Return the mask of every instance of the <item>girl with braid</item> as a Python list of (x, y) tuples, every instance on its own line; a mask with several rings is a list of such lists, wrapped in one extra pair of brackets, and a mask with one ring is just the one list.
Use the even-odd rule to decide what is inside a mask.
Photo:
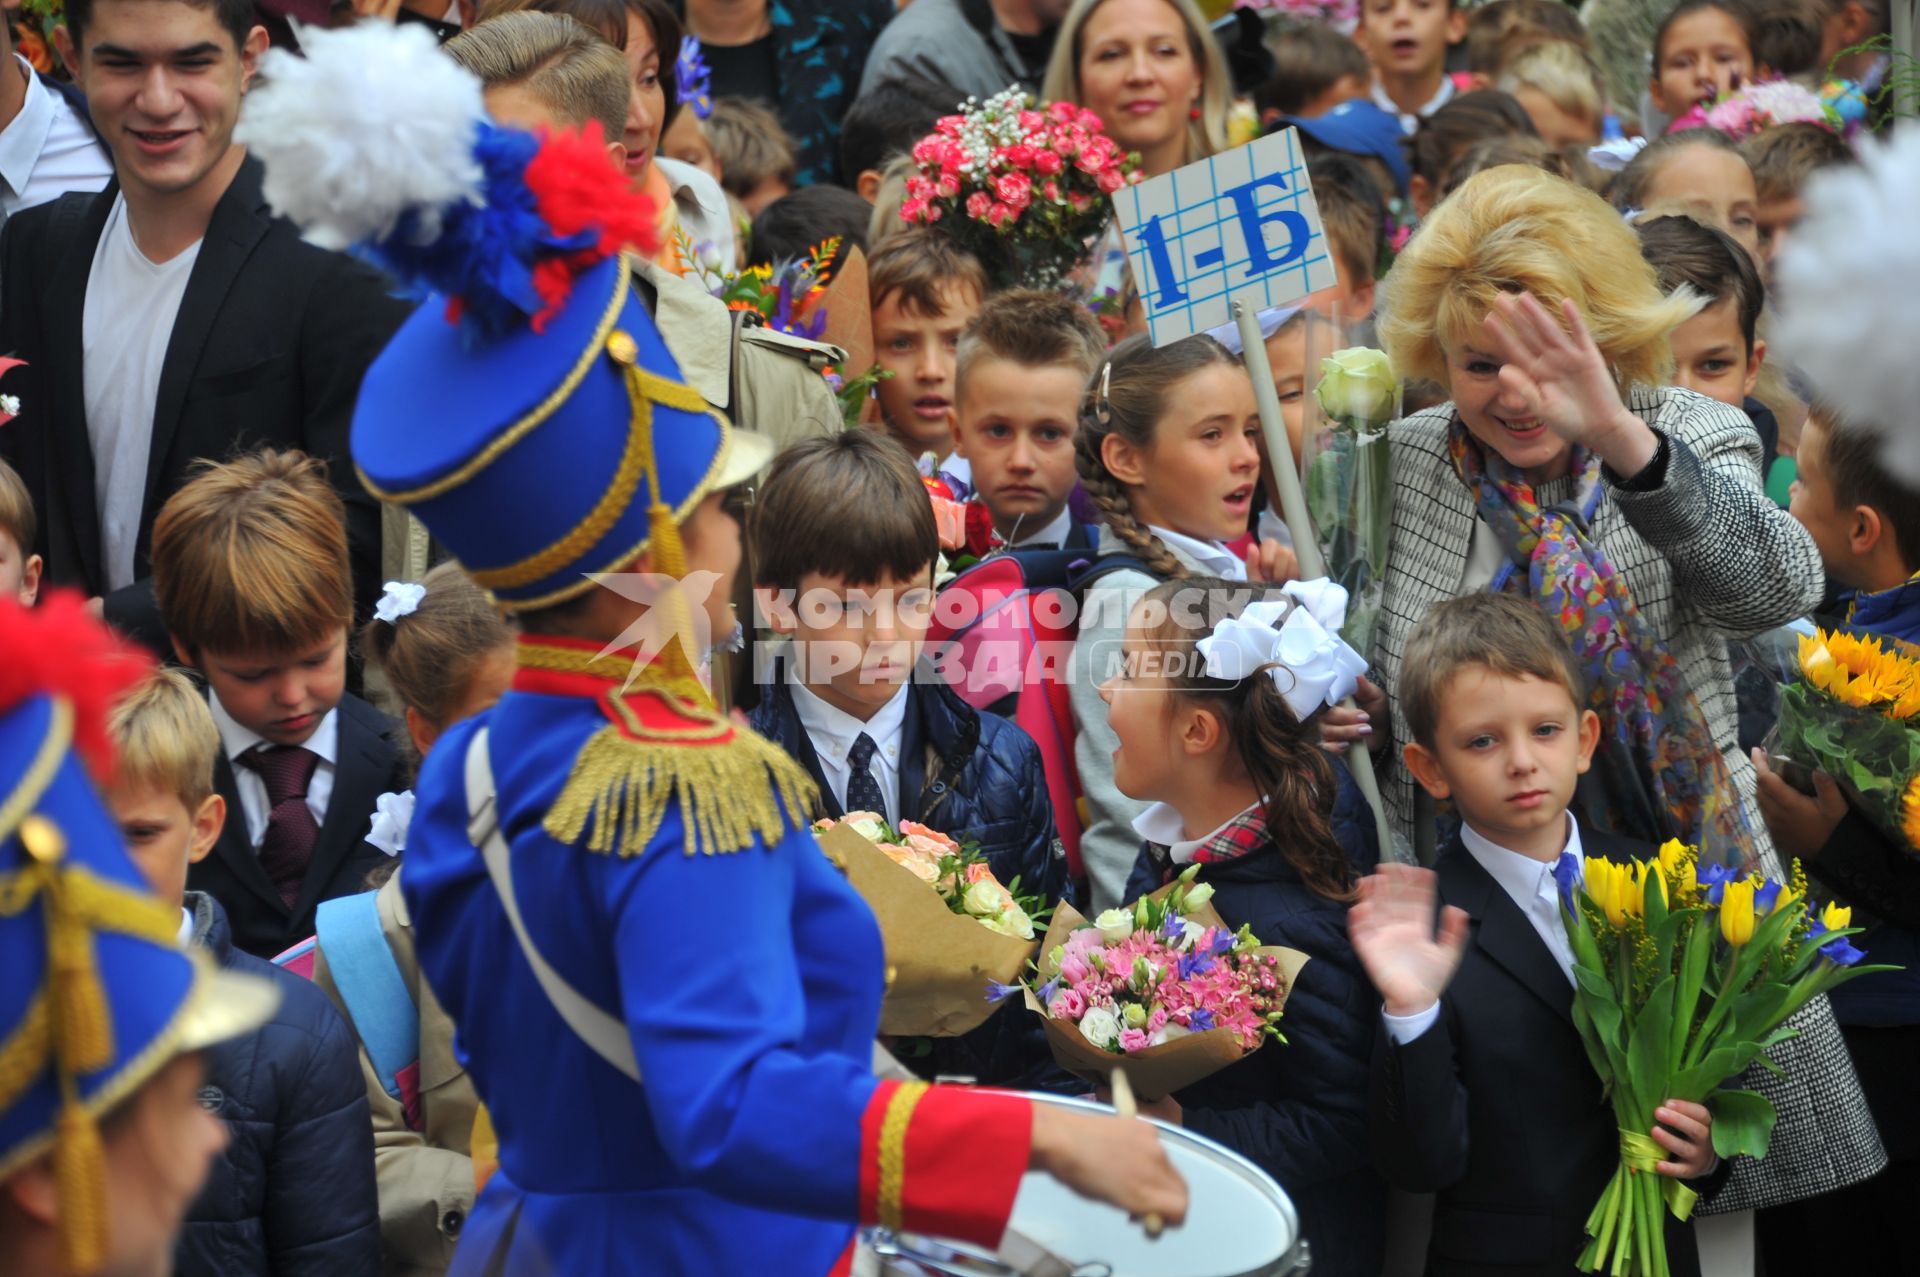
[(1326, 706), (1352, 690), (1358, 657), (1321, 628), (1314, 605), (1327, 601), (1323, 582), (1273, 588), (1191, 575), (1155, 586), (1132, 611), (1122, 644), (1128, 660), (1101, 688), (1120, 748), (1113, 762), (1115, 788), (1149, 804), (1132, 829), (1146, 845), (1125, 895), (1136, 899), (1191, 867), (1226, 925), (1309, 955), (1290, 987), (1284, 1025), (1286, 1049), (1261, 1051), (1191, 1086), (1143, 1104), (1143, 1110), (1224, 1144), (1260, 1165), (1287, 1186), (1319, 1277), (1375, 1277), (1382, 1267), (1386, 1186), (1373, 1167), (1368, 1138), (1368, 1072), (1378, 1002), (1348, 936), (1347, 917), (1359, 871), (1375, 862), (1376, 839), (1342, 764), (1319, 746), (1313, 720)]
[(1125, 565), (1103, 572), (1086, 588), (1070, 670), (1070, 694), (1077, 733), (1075, 759), (1086, 805), (1081, 848), (1095, 910), (1117, 905), (1141, 844), (1130, 824), (1145, 808), (1113, 785), (1115, 740), (1098, 688), (1118, 667), (1128, 612), (1155, 583), (1193, 575), (1280, 582), (1295, 575), (1292, 552), (1277, 542), (1264, 542), (1244, 562), (1225, 544), (1245, 534), (1260, 474), (1259, 423), (1250, 378), (1236, 359), (1212, 338), (1194, 337), (1156, 349), (1143, 334), (1119, 343), (1090, 381), (1076, 437), (1076, 465), (1084, 487), (1101, 513), (1098, 554), (1123, 557)]

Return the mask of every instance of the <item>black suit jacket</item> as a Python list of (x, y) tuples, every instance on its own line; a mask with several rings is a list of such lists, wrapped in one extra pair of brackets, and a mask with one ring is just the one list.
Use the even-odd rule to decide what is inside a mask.
[[(175, 319), (158, 386), (135, 565), (136, 578), (148, 576), (152, 520), (200, 459), (223, 460), (265, 447), (296, 448), (322, 459), (345, 502), (357, 598), (369, 611), (381, 580), (379, 507), (357, 481), (348, 452), (349, 425), (362, 374), (407, 313), (380, 273), (351, 258), (306, 244), (290, 221), (272, 216), (262, 193), (262, 165), (249, 157), (215, 208)], [(75, 193), (10, 218), (0, 239), (0, 349), (29, 361), (9, 377), (8, 390), (22, 398), (22, 415), (0, 434), (0, 451), (22, 471), (40, 514), (37, 548), (46, 558), (46, 580), (99, 595), (106, 585), (95, 485), (95, 461), (85, 418), (83, 316), (93, 257), (119, 188), (112, 182), (101, 193)]]
[(337, 756), (332, 791), (306, 878), (293, 908), (289, 911), (263, 868), (251, 843), (231, 764), (222, 751), (216, 765), (216, 788), (227, 801), (227, 822), (211, 854), (189, 870), (188, 887), (212, 895), (227, 912), (235, 947), (268, 959), (314, 933), (315, 910), (322, 901), (366, 890), (367, 875), (389, 857), (366, 840), (378, 796), (406, 788), (406, 760), (397, 741), (398, 724), (350, 693), (339, 703)]
[[(1443, 848), (1435, 867), (1441, 901), (1462, 908), (1471, 918), (1468, 948), (1431, 1028), (1407, 1045), (1395, 1045), (1383, 1029), (1377, 1034), (1371, 1069), (1370, 1131), (1376, 1162), (1389, 1181), (1409, 1191), (1437, 1193), (1427, 1268), (1436, 1277), (1475, 1274), (1569, 1276), (1586, 1241), (1584, 1224), (1618, 1163), (1619, 1139), (1613, 1113), (1572, 1022), (1573, 987), (1524, 913), (1454, 836)], [(1672, 1271), (1681, 1277), (1699, 1272), (1692, 1228), (1668, 1217), (1666, 1231)], [(1653, 854), (1653, 848), (1582, 828), (1585, 854), (1619, 860)], [(1725, 1164), (1693, 1186), (1705, 1195), (1725, 1177)]]

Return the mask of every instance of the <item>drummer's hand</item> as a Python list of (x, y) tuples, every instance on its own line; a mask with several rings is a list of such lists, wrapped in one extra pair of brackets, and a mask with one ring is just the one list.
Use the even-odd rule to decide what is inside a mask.
[(1328, 706), (1318, 718), (1321, 743), (1329, 752), (1345, 755), (1355, 741), (1365, 742), (1370, 751), (1376, 752), (1388, 745), (1390, 733), (1385, 729), (1390, 717), (1386, 693), (1378, 686), (1362, 676), (1357, 683), (1352, 706), (1344, 704)]
[(1430, 870), (1388, 862), (1358, 884), (1359, 899), (1349, 912), (1349, 933), (1355, 951), (1384, 1000), (1386, 1013), (1395, 1016), (1416, 1015), (1435, 1005), (1463, 958), (1467, 937), (1468, 915), (1457, 907), (1447, 906), (1440, 916), (1437, 934), (1435, 927), (1435, 874)]
[(1184, 1222), (1188, 1207), (1188, 1187), (1171, 1163), (1153, 1125), (1135, 1120), (1077, 1112), (1056, 1105), (1034, 1104), (1031, 1163), (1082, 1196), (1110, 1204), (1137, 1218), (1156, 1213), (1171, 1228)]
[(1266, 539), (1250, 547), (1246, 560), (1249, 581), (1258, 583), (1283, 584), (1298, 579), (1299, 571), (1298, 559), (1292, 548), (1272, 539)]

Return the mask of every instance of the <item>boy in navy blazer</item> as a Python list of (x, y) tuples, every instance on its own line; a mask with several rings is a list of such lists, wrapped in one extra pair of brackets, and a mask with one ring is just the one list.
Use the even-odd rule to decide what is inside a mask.
[[(1462, 821), (1431, 871), (1393, 864), (1363, 881), (1349, 924), (1354, 946), (1385, 1003), (1372, 1066), (1369, 1122), (1376, 1161), (1384, 1176), (1404, 1190), (1437, 1193), (1427, 1270), (1431, 1274), (1571, 1274), (1585, 1242), (1584, 1222), (1618, 1163), (1621, 1134), (1572, 1020), (1572, 958), (1561, 914), (1561, 889), (1577, 882), (1586, 856), (1622, 857), (1653, 852), (1579, 823), (1567, 809), (1599, 739), (1599, 721), (1584, 703), (1572, 654), (1536, 606), (1512, 596), (1479, 593), (1442, 604), (1414, 631), (1401, 667), (1401, 692), (1414, 738), (1403, 750), (1408, 768), (1435, 799), (1451, 801)], [(1705, 1194), (1725, 1175), (1712, 1150), (1709, 1111), (1699, 1104), (1670, 1100), (1658, 1109), (1651, 1136), (1667, 1152), (1658, 1173), (1686, 1180)], [(1698, 1272), (1692, 1226), (1667, 1219), (1668, 1253), (1676, 1275)]]
[(216, 765), (216, 786), (231, 813), (212, 855), (192, 867), (188, 886), (218, 899), (230, 919), (235, 947), (268, 958), (314, 932), (314, 911), (321, 901), (365, 890), (367, 874), (385, 855), (365, 840), (378, 795), (405, 788), (405, 764), (391, 720), (345, 690), (347, 637), (353, 617), (353, 588), (341, 502), (318, 461), (294, 452), (267, 452), (204, 468), (163, 506), (153, 528), (155, 595), (177, 658), (203, 674), (222, 746)]

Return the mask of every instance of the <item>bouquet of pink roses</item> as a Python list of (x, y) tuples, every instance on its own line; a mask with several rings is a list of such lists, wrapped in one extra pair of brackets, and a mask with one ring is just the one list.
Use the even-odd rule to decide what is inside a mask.
[(1177, 1091), (1257, 1050), (1269, 1037), (1285, 1041), (1277, 1028), (1290, 987), (1307, 958), (1297, 951), (1262, 945), (1246, 928), (1231, 930), (1210, 906), (1211, 886), (1194, 882), (1199, 867), (1192, 866), (1170, 885), (1128, 907), (1104, 911), (1090, 923), (1069, 906), (1060, 905), (1045, 939), (1037, 972), (1024, 986), (989, 986), (989, 1001), (1022, 992), (1030, 1009), (1041, 1015), (1057, 1062), (1066, 1070), (1093, 1081), (1103, 1080), (1122, 1063), (1139, 1093), (1156, 1098)]
[(1089, 254), (1091, 241), (1111, 219), (1110, 195), (1137, 178), (1137, 159), (1107, 136), (1097, 115), (1064, 101), (1039, 107), (1019, 88), (1010, 88), (980, 105), (970, 98), (959, 114), (940, 118), (935, 131), (916, 144), (911, 154), (918, 170), (909, 180), (900, 215), (911, 224), (937, 223), (983, 263), (993, 286), (1059, 287)]
[(1034, 923), (1046, 917), (1042, 902), (1019, 893), (1020, 879), (1001, 885), (976, 846), (907, 820), (896, 829), (875, 812), (856, 812), (812, 826), (822, 847), (873, 911), (881, 930), (890, 975), (879, 1024), (883, 1033), (899, 1036), (951, 1036), (967, 1032), (985, 1020), (994, 1009), (978, 996), (982, 982), (1012, 980), (1026, 966), (1036, 947)]

